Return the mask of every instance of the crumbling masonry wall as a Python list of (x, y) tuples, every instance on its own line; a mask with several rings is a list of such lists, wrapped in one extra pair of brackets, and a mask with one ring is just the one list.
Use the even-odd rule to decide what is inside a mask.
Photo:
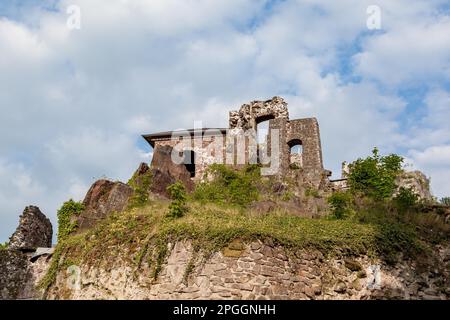
[[(191, 150), (195, 152), (196, 175), (193, 180), (198, 181), (203, 179), (208, 166), (214, 163), (223, 163), (236, 166), (259, 162), (265, 166), (275, 168), (269, 173), (284, 177), (294, 168), (291, 164), (295, 164), (309, 182), (317, 187), (329, 174), (323, 167), (322, 153), (319, 126), (316, 118), (307, 118), (290, 120), (287, 104), (281, 97), (275, 97), (265, 101), (254, 101), (242, 105), (239, 110), (230, 112), (229, 129), (218, 129), (218, 136), (204, 134), (199, 136), (191, 131), (187, 138), (191, 138), (187, 145), (182, 141), (187, 137), (168, 136), (167, 134), (160, 136), (156, 134), (147, 136), (149, 143), (153, 145), (155, 154), (161, 146), (169, 146), (173, 148), (184, 144), (183, 150)], [(267, 143), (256, 145), (256, 139), (258, 124), (264, 121), (269, 121), (269, 130)], [(279, 152), (277, 157), (272, 145), (272, 132), (278, 140)], [(291, 148), (293, 144), (302, 146), (301, 154), (291, 154)], [(270, 165), (261, 160), (265, 154), (272, 160)], [(275, 158), (278, 165), (272, 165)], [(221, 135), (226, 131), (226, 137)], [(239, 147), (239, 141), (244, 143)]]
[(244, 243), (237, 240), (221, 251), (213, 253), (205, 261), (189, 240), (168, 244), (169, 253), (156, 280), (152, 278), (152, 268), (143, 263), (137, 274), (135, 268), (119, 254), (108, 262), (102, 261), (95, 265), (81, 264), (81, 290), (71, 290), (67, 288), (67, 272), (60, 272), (49, 293), (48, 299), (185, 299), (189, 300), (202, 299), (243, 299), (247, 300), (276, 299), (314, 299), (318, 300), (339, 299), (448, 299), (448, 272), (445, 268), (445, 262), (449, 256), (448, 248), (440, 247), (436, 253), (437, 262), (430, 258), (429, 267), (420, 268), (405, 257), (392, 266), (364, 255), (352, 257), (326, 256), (318, 250), (300, 250), (294, 254), (288, 254), (286, 248), (257, 241), (250, 243)]
[[(316, 118), (308, 118), (289, 120), (289, 113), (287, 108), (287, 104), (281, 97), (275, 97), (270, 100), (264, 101), (254, 101), (248, 104), (244, 104), (239, 111), (234, 111), (230, 112), (230, 128), (240, 128), (246, 130), (251, 129), (256, 130), (258, 122), (269, 120), (269, 130), (267, 147), (269, 156), (273, 153), (272, 146), (272, 132), (278, 132), (280, 169), (278, 174), (282, 176), (288, 174), (291, 167), (291, 158), (296, 159), (295, 163), (300, 165), (302, 171), (305, 177), (315, 185), (319, 184), (325, 173), (323, 166), (321, 143), (319, 127), (318, 122)], [(302, 154), (291, 157), (290, 147), (294, 144), (302, 145)]]

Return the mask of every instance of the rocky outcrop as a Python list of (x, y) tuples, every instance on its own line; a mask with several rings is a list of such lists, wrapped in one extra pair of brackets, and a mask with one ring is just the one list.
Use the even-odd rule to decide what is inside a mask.
[(49, 219), (42, 213), (38, 207), (34, 206), (27, 206), (20, 217), (19, 225), (14, 233), (11, 237), (9, 243), (9, 248), (13, 250), (23, 250), (25, 251), (30, 250), (32, 251), (39, 247), (51, 247), (53, 234), (52, 225)]
[(92, 227), (99, 221), (105, 218), (113, 212), (121, 212), (126, 208), (129, 199), (133, 193), (133, 189), (128, 185), (121, 182), (114, 182), (107, 180), (97, 180), (91, 187), (87, 193), (83, 202), (85, 209), (77, 218), (79, 229), (82, 230)]
[(450, 251), (443, 247), (436, 247), (436, 260), (430, 259), (425, 267), (414, 261), (409, 261), (407, 257), (398, 261), (394, 266), (388, 265), (377, 259), (366, 256), (342, 257), (333, 256), (328, 257), (316, 250), (301, 250), (289, 255), (286, 248), (258, 241), (247, 243), (235, 240), (222, 250), (210, 255), (205, 261), (189, 240), (168, 244), (169, 253), (156, 280), (152, 276), (152, 269), (144, 262), (139, 269), (130, 263), (126, 256), (119, 253), (112, 259), (100, 261), (94, 265), (80, 264), (80, 272), (79, 285), (74, 289), (67, 288), (67, 274), (64, 270), (58, 274), (56, 282), (49, 291), (49, 298), (86, 299), (450, 299), (448, 272), (445, 267), (450, 258)]
[(155, 148), (151, 165), (152, 175), (152, 181), (151, 192), (161, 195), (168, 196), (167, 187), (175, 182), (180, 181), (184, 184), (188, 191), (194, 190), (194, 184), (191, 178), (190, 172), (186, 168), (185, 164), (177, 164), (172, 161), (171, 155), (173, 148), (167, 145), (163, 145)]
[(396, 182), (399, 188), (403, 187), (404, 188), (411, 189), (418, 195), (420, 199), (431, 202), (433, 199), (430, 188), (430, 182), (428, 178), (422, 172), (418, 171), (409, 171), (405, 172), (398, 177)]
[[(434, 199), (430, 189), (430, 182), (428, 178), (420, 171), (415, 171), (406, 171), (399, 175), (396, 180), (397, 190), (401, 188), (411, 189), (422, 200), (433, 203)], [(349, 187), (347, 178), (350, 172), (349, 166), (346, 162), (342, 162), (342, 178), (340, 179), (330, 181), (331, 186), (333, 190), (347, 190)]]
[(133, 175), (133, 179), (134, 179), (138, 180), (138, 181), (135, 181), (139, 184), (139, 179), (141, 177), (149, 173), (150, 172), (150, 168), (148, 164), (146, 163), (141, 163), (138, 168)]

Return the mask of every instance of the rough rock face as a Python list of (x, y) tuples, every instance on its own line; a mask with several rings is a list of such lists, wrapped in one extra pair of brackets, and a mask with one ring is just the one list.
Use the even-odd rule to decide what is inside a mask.
[(91, 187), (87, 193), (83, 202), (85, 209), (77, 219), (80, 230), (92, 227), (94, 225), (99, 221), (103, 219), (113, 212), (119, 212), (125, 209), (129, 199), (133, 193), (133, 189), (129, 186), (121, 182), (114, 182), (107, 180), (97, 180)]
[(409, 188), (413, 190), (419, 197), (419, 198), (423, 200), (432, 201), (433, 197), (430, 190), (430, 182), (428, 178), (422, 172), (418, 171), (413, 171), (411, 172), (406, 172), (401, 175), (396, 182), (399, 187)]
[(28, 263), (27, 256), (21, 252), (13, 250), (0, 250), (0, 299), (16, 299), (19, 297), (25, 283), (29, 282), (30, 274), (28, 268)]
[(38, 247), (51, 247), (52, 243), (52, 236), (53, 234), (52, 225), (49, 219), (42, 213), (38, 207), (34, 206), (27, 206), (20, 218), (19, 226), (11, 237), (9, 243), (9, 248), (15, 250), (34, 250)]
[(167, 145), (163, 145), (155, 148), (151, 165), (152, 173), (152, 184), (151, 191), (157, 194), (168, 196), (166, 188), (177, 181), (181, 181), (189, 191), (193, 190), (194, 184), (189, 173), (184, 164), (177, 164), (172, 161), (171, 156), (173, 148)]
[(150, 167), (145, 163), (141, 163), (136, 171), (133, 176), (138, 177), (146, 174), (150, 169)]
[(152, 182), (147, 180), (149, 180), (149, 177), (151, 181), (151, 170), (148, 164), (144, 163), (141, 163), (138, 168), (134, 173), (132, 177), (129, 181), (128, 184), (134, 188), (141, 187), (145, 187), (149, 188), (148, 192), (150, 193), (150, 190), (149, 186), (144, 185)]
[(263, 118), (268, 116), (272, 117), (277, 118), (281, 117), (288, 118), (289, 114), (288, 113), (287, 104), (283, 98), (276, 96), (269, 100), (265, 101), (253, 101), (247, 104), (243, 104), (239, 110), (240, 111), (231, 111), (229, 115), (229, 125), (231, 129), (236, 128), (248, 129), (253, 128), (255, 129), (255, 123), (252, 123), (258, 118)]
[[(187, 241), (168, 244), (169, 254), (157, 279), (153, 280), (151, 270), (145, 262), (138, 269), (119, 254), (107, 264), (98, 263), (94, 266), (80, 265), (81, 271), (80, 285), (78, 289), (67, 289), (67, 273), (63, 271), (58, 274), (56, 282), (50, 290), (48, 298), (86, 299), (272, 299), (450, 299), (448, 270), (444, 269), (450, 258), (450, 251), (444, 247), (437, 248), (437, 262), (429, 261), (427, 269), (406, 258), (392, 267), (376, 259), (363, 256), (349, 258), (339, 257), (327, 257), (318, 251), (303, 250), (291, 255), (287, 254), (285, 248), (257, 241), (247, 244), (236, 240), (223, 250), (215, 253), (204, 262), (195, 250), (191, 242)], [(191, 272), (185, 273), (188, 268)]]

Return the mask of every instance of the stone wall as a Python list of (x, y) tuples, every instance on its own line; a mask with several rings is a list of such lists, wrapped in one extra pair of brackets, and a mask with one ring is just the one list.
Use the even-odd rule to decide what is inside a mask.
[(321, 144), (319, 126), (317, 120), (314, 118), (308, 118), (304, 119), (291, 120), (288, 124), (288, 133), (286, 138), (288, 145), (291, 140), (299, 140), (302, 142), (303, 150), (303, 167), (308, 170), (317, 171), (318, 175), (323, 171), (323, 165)]
[[(155, 141), (155, 145), (154, 152), (156, 153), (161, 148), (167, 146), (174, 148), (178, 145), (184, 150), (192, 150), (195, 154), (195, 168), (196, 174), (192, 181), (201, 181), (209, 165), (216, 163), (223, 163), (225, 159), (225, 149), (226, 137), (219, 139), (214, 136), (206, 136), (202, 138), (193, 137), (188, 143), (184, 142), (180, 145), (180, 140), (174, 139)], [(172, 163), (171, 158), (167, 159)], [(165, 166), (169, 167), (170, 163)]]
[(73, 289), (67, 288), (67, 275), (65, 271), (60, 272), (54, 285), (49, 292), (48, 298), (53, 299), (238, 299), (380, 299), (384, 298), (405, 299), (450, 299), (448, 268), (450, 256), (449, 248), (436, 247), (436, 261), (430, 260), (425, 266), (409, 260), (402, 260), (394, 266), (389, 266), (378, 260), (363, 256), (349, 258), (327, 257), (318, 251), (304, 250), (289, 254), (283, 247), (257, 242), (246, 244), (239, 241), (232, 242), (227, 248), (214, 254), (204, 261), (194, 251), (190, 241), (169, 244), (170, 254), (166, 260), (157, 279), (152, 280), (151, 269), (145, 264), (138, 269), (119, 256), (109, 257), (110, 262), (99, 261), (94, 268), (81, 264), (80, 287)]
[(27, 206), (20, 217), (18, 226), (13, 234), (10, 238), (9, 246), (5, 249), (0, 249), (0, 299), (33, 299), (42, 297), (42, 292), (36, 289), (36, 285), (46, 272), (49, 265), (48, 259), (53, 251), (51, 247), (52, 241), (52, 225), (49, 219), (35, 206)]
[(41, 299), (43, 296), (43, 292), (37, 288), (38, 283), (46, 273), (50, 264), (49, 263), (49, 255), (42, 256), (32, 261), (31, 260), (32, 253), (25, 253), (14, 250), (0, 250), (0, 300), (20, 300)]
[(303, 147), (302, 161), (297, 161), (301, 166), (305, 176), (317, 187), (319, 187), (324, 174), (319, 127), (316, 118), (289, 120), (289, 114), (286, 102), (280, 97), (274, 97), (265, 101), (255, 101), (242, 105), (239, 110), (230, 112), (229, 125), (226, 136), (222, 136), (223, 129), (216, 129), (217, 134), (212, 133), (206, 134), (203, 137), (182, 134), (169, 137), (165, 136), (152, 138), (152, 144), (156, 149), (163, 146), (180, 147), (185, 150), (193, 150), (196, 155), (196, 175), (192, 180), (197, 181), (202, 180), (209, 165), (217, 163), (239, 166), (250, 163), (257, 163), (258, 159), (265, 167), (269, 167), (263, 155), (275, 154), (272, 145), (271, 133), (269, 132), (267, 145), (262, 144), (257, 147), (256, 138), (257, 124), (263, 121), (269, 121), (269, 131), (279, 130), (279, 151), (278, 158), (270, 160), (270, 171), (265, 170), (264, 174), (276, 175), (282, 177), (289, 173), (291, 160), (290, 155), (290, 145), (293, 140), (298, 141)]

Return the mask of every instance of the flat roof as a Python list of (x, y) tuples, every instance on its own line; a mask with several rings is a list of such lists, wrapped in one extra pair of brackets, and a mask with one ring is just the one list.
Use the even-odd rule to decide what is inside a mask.
[(187, 133), (191, 135), (193, 137), (194, 133), (201, 132), (203, 136), (204, 135), (212, 135), (217, 134), (217, 130), (218, 131), (222, 134), (226, 134), (228, 128), (203, 128), (199, 129), (194, 129), (178, 130), (161, 132), (149, 134), (142, 135), (143, 138), (153, 147), (154, 147), (154, 141), (156, 140), (163, 139), (167, 139), (171, 138), (174, 134), (180, 136), (182, 136), (182, 133)]

